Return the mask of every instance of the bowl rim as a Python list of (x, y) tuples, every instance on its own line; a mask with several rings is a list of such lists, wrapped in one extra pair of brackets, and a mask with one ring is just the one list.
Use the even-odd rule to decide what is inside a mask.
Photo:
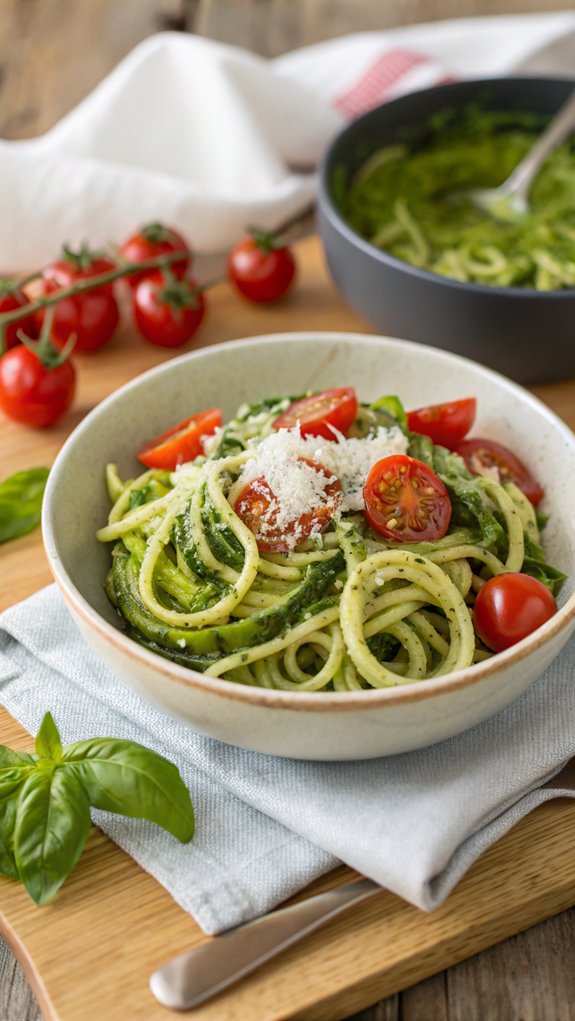
[(575, 434), (548, 406), (524, 388), (501, 374), (465, 357), (423, 344), (377, 335), (335, 331), (296, 331), (282, 333), (258, 335), (208, 346), (165, 361), (133, 378), (96, 405), (74, 429), (58, 453), (48, 479), (42, 508), (42, 532), (45, 550), (51, 572), (72, 614), (97, 633), (99, 637), (146, 668), (163, 675), (181, 685), (229, 700), (283, 710), (317, 712), (383, 708), (421, 701), (478, 684), (501, 670), (519, 663), (536, 650), (550, 643), (575, 620), (575, 591), (551, 619), (516, 645), (466, 669), (422, 682), (353, 692), (301, 692), (258, 688), (219, 678), (212, 678), (166, 659), (144, 648), (106, 620), (91, 605), (72, 581), (61, 560), (53, 528), (53, 502), (60, 470), (71, 448), (82, 441), (83, 435), (119, 398), (163, 373), (177, 372), (182, 363), (216, 356), (222, 350), (240, 351), (258, 346), (307, 342), (332, 343), (340, 341), (366, 344), (375, 348), (405, 346), (447, 363), (459, 362), (472, 367), (488, 380), (501, 383), (525, 403), (530, 404), (560, 433), (575, 452)]
[(412, 99), (442, 92), (453, 94), (469, 88), (511, 83), (520, 87), (528, 83), (539, 83), (542, 87), (558, 83), (571, 84), (575, 90), (575, 76), (564, 75), (550, 76), (498, 76), (451, 82), (412, 91), (379, 104), (345, 125), (331, 141), (322, 159), (318, 179), (318, 207), (320, 214), (324, 214), (335, 229), (364, 254), (386, 267), (403, 272), (420, 280), (460, 292), (489, 295), (494, 298), (499, 296), (544, 301), (564, 301), (575, 298), (575, 288), (546, 291), (539, 291), (534, 288), (498, 287), (472, 282), (460, 281), (408, 263), (375, 246), (352, 228), (340, 213), (332, 197), (329, 179), (336, 150), (342, 143), (358, 126), (376, 116), (382, 109), (400, 106)]

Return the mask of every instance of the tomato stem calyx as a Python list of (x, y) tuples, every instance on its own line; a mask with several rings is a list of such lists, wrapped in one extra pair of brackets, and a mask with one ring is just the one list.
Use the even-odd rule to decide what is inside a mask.
[(158, 244), (166, 241), (170, 241), (174, 239), (174, 232), (159, 221), (155, 221), (144, 225), (140, 230), (141, 235), (148, 241), (153, 244)]
[(88, 271), (96, 260), (105, 257), (105, 253), (101, 251), (91, 249), (87, 242), (82, 242), (77, 250), (73, 249), (67, 242), (62, 245), (62, 256), (65, 261), (74, 267), (77, 271)]
[(17, 291), (20, 286), (20, 282), (12, 278), (0, 278), (0, 298), (12, 292)]
[(258, 248), (264, 252), (270, 252), (280, 249), (287, 247), (282, 238), (276, 233), (272, 231), (267, 231), (254, 226), (248, 226), (247, 231), (248, 235), (252, 238)]
[(167, 266), (162, 272), (165, 284), (158, 287), (158, 299), (164, 304), (175, 310), (186, 308), (198, 308), (201, 303), (199, 296), (204, 289), (189, 278), (178, 279)]
[(48, 372), (67, 361), (76, 343), (76, 334), (71, 334), (63, 348), (59, 348), (52, 342), (52, 328), (55, 309), (49, 308), (45, 316), (38, 340), (30, 338), (21, 328), (18, 332), (18, 338), (38, 359)]

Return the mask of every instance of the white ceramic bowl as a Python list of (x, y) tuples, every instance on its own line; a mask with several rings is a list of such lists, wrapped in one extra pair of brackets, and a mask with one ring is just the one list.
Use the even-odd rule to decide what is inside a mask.
[[(557, 655), (575, 627), (575, 530), (571, 519), (575, 502), (575, 436), (542, 404), (518, 386), (472, 362), (436, 349), (402, 341), (352, 334), (314, 333), (277, 335), (231, 342), (172, 360), (132, 381), (99, 405), (81, 423), (63, 447), (52, 470), (45, 496), (43, 524), (45, 546), (55, 579), (82, 634), (119, 678), (149, 701), (203, 733), (241, 747), (288, 757), (333, 760), (366, 758), (412, 750), (454, 735), (494, 714), (522, 693)], [(124, 478), (142, 470), (133, 456), (144, 440), (206, 406), (220, 406), (229, 417), (243, 400), (353, 384), (362, 399), (373, 399), (385, 393), (398, 393), (408, 408), (469, 395), (478, 397), (478, 417), (473, 433), (499, 439), (526, 461), (547, 490), (543, 508), (551, 517), (544, 537), (548, 559), (568, 573), (557, 614), (543, 627), (511, 649), (473, 667), (439, 679), (403, 687), (354, 693), (296, 693), (261, 689), (205, 677), (147, 651), (123, 634), (119, 620), (104, 594), (103, 583), (110, 561), (110, 547), (96, 542), (95, 532), (107, 519), (108, 505), (103, 472), (107, 461), (117, 462)]]

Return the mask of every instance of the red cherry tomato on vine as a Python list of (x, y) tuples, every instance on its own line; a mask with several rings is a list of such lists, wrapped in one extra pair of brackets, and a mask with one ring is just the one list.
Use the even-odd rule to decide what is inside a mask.
[(172, 471), (180, 464), (193, 460), (203, 452), (202, 438), (213, 434), (222, 423), (222, 411), (218, 409), (208, 409), (177, 424), (145, 444), (137, 453), (138, 459), (149, 468), (163, 469)]
[[(125, 260), (131, 262), (143, 262), (167, 254), (181, 250), (188, 251), (190, 247), (185, 238), (176, 230), (160, 223), (154, 222), (143, 226), (123, 243), (120, 250)], [(191, 265), (192, 259), (188, 256), (170, 264), (170, 269), (176, 277), (183, 277)], [(134, 288), (150, 271), (143, 270), (135, 273), (126, 278), (129, 285)]]
[(276, 418), (272, 424), (275, 429), (290, 429), (299, 425), (301, 435), (319, 436), (331, 440), (336, 440), (332, 427), (345, 435), (355, 419), (357, 411), (357, 398), (355, 390), (351, 387), (347, 387), (325, 391), (305, 397), (295, 402)]
[[(61, 347), (67, 342), (72, 334), (76, 335), (75, 351), (83, 353), (95, 351), (109, 342), (119, 324), (119, 311), (112, 283), (62, 300), (54, 306), (54, 317), (52, 327), (52, 338), (55, 344)], [(47, 266), (42, 272), (42, 291), (44, 295), (53, 294), (95, 276), (99, 276), (116, 268), (116, 264), (111, 260), (93, 253), (82, 247), (77, 253), (65, 249), (63, 258)], [(45, 313), (40, 311), (38, 318), (43, 323)]]
[(466, 436), (474, 422), (476, 413), (476, 398), (466, 398), (460, 400), (423, 407), (409, 412), (407, 416), (409, 430), (413, 432), (427, 436), (436, 444), (452, 449)]
[(205, 313), (205, 299), (196, 282), (190, 278), (178, 279), (161, 271), (155, 271), (140, 280), (133, 292), (132, 305), (135, 322), (144, 339), (156, 346), (171, 348), (179, 347), (188, 342), (200, 326)]
[(73, 365), (67, 360), (50, 369), (45, 366), (36, 353), (21, 344), (6, 353), (0, 360), (0, 406), (7, 416), (21, 423), (36, 427), (44, 427), (52, 425), (68, 410), (74, 397), (76, 376)]
[(471, 438), (457, 445), (454, 451), (463, 458), (468, 469), (475, 474), (482, 474), (486, 470), (497, 469), (501, 482), (512, 482), (520, 489), (533, 505), (537, 506), (544, 495), (544, 490), (520, 459), (503, 445), (490, 439), (476, 438)]
[(481, 640), (491, 649), (496, 652), (509, 648), (530, 634), (552, 617), (557, 609), (554, 597), (544, 584), (535, 578), (521, 573), (505, 573), (491, 578), (480, 589), (475, 600), (474, 611), (475, 628)]
[[(22, 290), (11, 282), (12, 281), (0, 281), (0, 314), (14, 311), (29, 304), (29, 300)], [(37, 335), (36, 322), (34, 316), (30, 315), (6, 326), (4, 334), (5, 351), (19, 344), (18, 330), (22, 330), (27, 336), (33, 337)]]
[(240, 493), (234, 503), (234, 510), (244, 523), (255, 535), (258, 547), (261, 552), (288, 552), (294, 545), (304, 541), (312, 532), (323, 531), (328, 525), (333, 517), (339, 503), (342, 489), (340, 480), (319, 463), (303, 458), (298, 458), (327, 479), (324, 489), (326, 499), (322, 504), (305, 512), (297, 518), (281, 526), (276, 523), (280, 512), (274, 492), (263, 477), (257, 478), (248, 483)]
[(364, 487), (365, 515), (369, 525), (386, 539), (399, 542), (413, 542), (439, 539), (446, 534), (451, 516), (451, 503), (445, 486), (435, 473), (426, 464), (401, 453), (387, 457), (377, 462), (370, 471)]
[(272, 235), (259, 234), (243, 239), (234, 246), (228, 257), (228, 274), (233, 284), (244, 297), (256, 303), (274, 302), (284, 296), (292, 284), (295, 276), (296, 266), (294, 258), (289, 248), (277, 242)]

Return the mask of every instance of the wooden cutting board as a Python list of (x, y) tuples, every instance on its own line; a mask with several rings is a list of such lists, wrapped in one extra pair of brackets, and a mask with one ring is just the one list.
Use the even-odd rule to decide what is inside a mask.
[[(198, 1021), (285, 1021), (292, 1019), (335, 1021), (462, 959), (575, 903), (575, 801), (560, 800), (541, 806), (481, 857), (441, 908), (427, 915), (386, 891), (305, 940), (226, 993), (189, 1014)], [(158, 1005), (147, 988), (150, 973), (173, 955), (209, 940), (151, 876), (95, 828), (79, 865), (52, 905), (37, 909), (18, 884), (0, 881), (0, 929), (20, 960), (35, 991), (45, 1017), (55, 1021), (87, 1021), (98, 1017), (111, 1021), (165, 1021), (170, 1012)], [(0, 709), (0, 734), (12, 747), (30, 747), (30, 737)], [(353, 877), (352, 871), (342, 868), (306, 890), (304, 896)], [(571, 782), (575, 783), (575, 769), (571, 769)]]
[[(284, 1021), (335, 1021), (575, 904), (575, 801), (557, 800), (537, 809), (480, 859), (441, 908), (428, 916), (385, 891), (303, 942), (221, 997), (189, 1014), (198, 1021)], [(96, 829), (77, 869), (51, 906), (36, 908), (19, 885), (0, 880), (0, 930), (22, 963), (46, 1017), (52, 1021), (86, 1021), (97, 1017), (112, 1021), (164, 1021), (171, 1014), (155, 1002), (148, 989), (149, 974), (172, 955), (208, 939), (152, 878)], [(196, 347), (246, 335), (288, 330), (332, 329), (366, 331), (366, 325), (343, 305), (326, 276), (316, 240), (311, 238), (299, 244), (300, 283), (285, 303), (267, 308), (246, 305), (223, 285), (210, 294), (210, 310)], [(79, 391), (74, 411), (52, 430), (39, 433), (0, 419), (1, 475), (52, 462), (66, 435), (92, 406), (121, 384), (170, 355), (142, 344), (127, 326), (105, 351), (79, 360)], [(0, 611), (51, 581), (38, 532), (0, 548)], [(532, 389), (573, 427), (575, 423), (575, 380)], [(30, 748), (32, 739), (0, 708), (0, 742)], [(353, 877), (344, 867), (307, 890), (302, 897)], [(568, 780), (575, 784), (574, 768)]]

